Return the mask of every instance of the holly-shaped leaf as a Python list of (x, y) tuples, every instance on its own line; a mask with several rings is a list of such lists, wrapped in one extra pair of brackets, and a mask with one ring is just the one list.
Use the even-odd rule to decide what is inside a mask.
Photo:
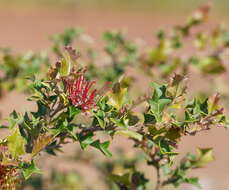
[(95, 141), (90, 145), (98, 149), (106, 156), (111, 157), (112, 155), (112, 153), (108, 150), (109, 144), (110, 146), (110, 141), (106, 141), (102, 143), (101, 144), (99, 140), (97, 140)]
[(96, 111), (98, 112), (94, 112), (95, 119), (95, 123), (97, 121), (100, 126), (100, 127), (104, 129), (106, 126), (106, 122), (104, 118), (105, 118), (105, 112), (104, 112), (100, 110)]
[(15, 126), (23, 121), (23, 118), (15, 111), (13, 111), (10, 115), (8, 120), (10, 124), (10, 128), (16, 127)]
[(162, 154), (166, 154), (170, 156), (178, 155), (179, 153), (178, 152), (174, 152), (173, 147), (167, 142), (162, 140), (158, 142), (160, 143), (158, 144), (159, 146), (160, 151)]
[(71, 63), (72, 61), (70, 55), (66, 53), (65, 55), (64, 53), (64, 56), (60, 63), (61, 63), (59, 72), (61, 76), (65, 76), (69, 75), (71, 68), (72, 63)]
[(20, 156), (24, 154), (25, 154), (25, 143), (26, 143), (24, 138), (22, 137), (18, 127), (16, 128), (14, 128), (12, 133), (11, 135), (7, 137), (7, 140), (8, 148), (10, 152), (12, 157), (16, 159)]
[(89, 145), (93, 143), (94, 142), (93, 137), (93, 133), (89, 133), (85, 135), (81, 134), (78, 134), (77, 136), (80, 143), (81, 148), (84, 149)]
[(162, 118), (162, 113), (166, 106), (170, 104), (173, 101), (168, 97), (166, 95), (166, 85), (159, 85), (155, 83), (152, 84), (152, 85), (154, 88), (154, 92), (153, 96), (149, 101), (150, 106), (150, 110), (155, 117), (158, 122), (160, 122)]
[(185, 181), (186, 183), (191, 184), (195, 186), (200, 189), (201, 189), (202, 186), (201, 186), (199, 182), (199, 178), (197, 177), (189, 177), (191, 178), (186, 178)]
[(144, 123), (144, 115), (140, 114), (142, 113), (132, 112), (130, 112), (126, 115), (125, 120), (127, 120), (127, 122), (129, 126), (133, 126), (139, 123)]
[(82, 111), (74, 106), (70, 105), (68, 108), (69, 117), (72, 118), (73, 118), (81, 112)]
[(126, 102), (127, 96), (127, 88), (123, 87), (122, 87), (120, 83), (117, 83), (113, 86), (112, 91), (108, 92), (108, 94), (107, 94), (109, 98), (108, 103), (109, 104), (116, 108), (118, 110), (120, 110)]
[(204, 167), (210, 162), (214, 160), (212, 148), (208, 148), (200, 149), (202, 148), (197, 148), (197, 155), (196, 159), (192, 160), (191, 162), (194, 168), (200, 168)]
[(110, 177), (111, 180), (118, 184), (123, 184), (128, 187), (130, 186), (131, 182), (131, 173), (126, 173), (122, 175), (120, 175), (112, 174)]
[(41, 172), (39, 168), (37, 168), (35, 163), (33, 159), (30, 164), (24, 167), (23, 167), (22, 171), (23, 170), (22, 172), (24, 177), (26, 180), (30, 178), (32, 174), (36, 174), (34, 173), (40, 174)]

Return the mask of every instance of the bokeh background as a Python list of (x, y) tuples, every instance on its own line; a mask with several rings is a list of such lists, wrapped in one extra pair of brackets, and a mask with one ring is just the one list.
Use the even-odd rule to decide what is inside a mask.
[[(108, 29), (120, 29), (128, 31), (129, 38), (142, 38), (150, 42), (153, 40), (153, 32), (158, 30), (158, 28), (166, 28), (171, 26), (175, 23), (179, 24), (181, 22), (198, 6), (205, 3), (207, 0), (190, 0), (188, 1), (182, 0), (100, 0), (0, 0), (0, 17), (1, 29), (0, 44), (3, 46), (13, 46), (16, 51), (22, 51), (30, 49), (35, 50), (40, 50), (49, 46), (49, 42), (48, 38), (51, 34), (61, 32), (64, 28), (72, 26), (82, 27), (87, 33), (98, 39), (101, 37), (101, 33)], [(226, 22), (229, 9), (227, 0), (214, 0), (214, 8), (211, 15), (211, 22)]]
[[(49, 39), (52, 34), (62, 32), (65, 28), (72, 27), (80, 27), (95, 40), (98, 47), (101, 45), (101, 35), (103, 31), (114, 29), (123, 31), (127, 33), (130, 39), (142, 39), (149, 44), (153, 44), (155, 40), (154, 33), (161, 28), (169, 28), (176, 24), (182, 23), (191, 12), (197, 7), (207, 2), (206, 0), (107, 0), (0, 0), (0, 47), (11, 47), (13, 51), (18, 53), (30, 50), (37, 51), (42, 51), (48, 49), (51, 44)], [(201, 176), (201, 183), (204, 190), (229, 190), (229, 169), (228, 134), (223, 130), (213, 130), (196, 136), (185, 138), (183, 145), (178, 149), (182, 152), (194, 151), (196, 146), (205, 147), (214, 147), (214, 152), (216, 160), (206, 168), (193, 173)], [(66, 155), (77, 152), (78, 143), (74, 145), (65, 147), (65, 154), (58, 158), (51, 158), (47, 160), (43, 154), (42, 157), (43, 161), (40, 165), (46, 175), (49, 168), (56, 168), (62, 171), (72, 170), (83, 173), (84, 176), (89, 176), (90, 183), (94, 184), (92, 189), (104, 189), (99, 184), (99, 179), (94, 172), (92, 168), (83, 166), (76, 163), (78, 161), (62, 161), (66, 159)], [(32, 105), (26, 102), (26, 96), (14, 92), (11, 93), (0, 102), (0, 108), (4, 116), (8, 115), (14, 108), (19, 111), (28, 110)], [(229, 0), (216, 0), (212, 1), (214, 5), (208, 24), (210, 26), (220, 22), (228, 25), (229, 13)], [(192, 190), (196, 189), (188, 186), (182, 186), (180, 190)], [(201, 89), (201, 84), (193, 79), (193, 86), (197, 86)], [(116, 146), (124, 139), (117, 139), (112, 146)], [(131, 145), (126, 142), (127, 150)], [(154, 176), (153, 171), (147, 171), (151, 174)], [(73, 177), (73, 181), (77, 179)]]

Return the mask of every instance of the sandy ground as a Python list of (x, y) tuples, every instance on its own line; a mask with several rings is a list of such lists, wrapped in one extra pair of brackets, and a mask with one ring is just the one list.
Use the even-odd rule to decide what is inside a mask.
[[(80, 10), (62, 11), (47, 10), (25, 11), (6, 10), (0, 8), (0, 24), (1, 28), (0, 33), (0, 47), (12, 47), (15, 52), (22, 52), (26, 50), (31, 50), (40, 51), (49, 47), (50, 43), (47, 37), (54, 33), (63, 31), (67, 27), (77, 26), (84, 28), (86, 32), (95, 38), (99, 41), (101, 34), (105, 30), (113, 28), (126, 30), (131, 38), (141, 38), (145, 40), (149, 43), (153, 42), (153, 31), (161, 27), (166, 28), (173, 25), (175, 22), (178, 23), (182, 21), (184, 17), (179, 17), (176, 19), (170, 17), (169, 13), (162, 15), (147, 14), (141, 13), (136, 14), (136, 13), (125, 14), (116, 12), (116, 13), (107, 11), (99, 12), (84, 11)], [(216, 160), (205, 169), (195, 171), (195, 174), (202, 176), (201, 181), (203, 185), (203, 190), (229, 190), (229, 169), (228, 134), (222, 129), (218, 129), (192, 137), (188, 137), (184, 139), (184, 143), (179, 147), (182, 152), (194, 151), (193, 147), (214, 147), (214, 151)], [(28, 110), (31, 105), (25, 100), (25, 96), (17, 93), (11, 93), (0, 102), (0, 111), (3, 111), (5, 116), (14, 109), (21, 111)], [(186, 187), (182, 187), (179, 189), (192, 190), (192, 188)], [(115, 141), (113, 146), (115, 146), (121, 142)], [(53, 160), (47, 162), (53, 163)], [(83, 171), (88, 171), (87, 169), (83, 169)]]

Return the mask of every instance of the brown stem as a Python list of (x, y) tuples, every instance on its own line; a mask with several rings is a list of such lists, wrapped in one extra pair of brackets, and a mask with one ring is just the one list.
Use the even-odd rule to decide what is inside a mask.
[(113, 130), (116, 128), (112, 125), (108, 126), (107, 125), (106, 129), (104, 129), (98, 126), (93, 126), (85, 128), (82, 128), (82, 131), (80, 132), (85, 133), (91, 132), (104, 131), (108, 131)]
[(57, 113), (65, 108), (66, 108), (66, 106), (60, 105), (59, 105), (55, 111), (54, 109), (54, 111), (51, 115), (50, 113), (50, 118), (53, 118)]
[(161, 184), (161, 179), (160, 170), (159, 166), (156, 166), (157, 180), (157, 181), (156, 185), (155, 190), (160, 190)]

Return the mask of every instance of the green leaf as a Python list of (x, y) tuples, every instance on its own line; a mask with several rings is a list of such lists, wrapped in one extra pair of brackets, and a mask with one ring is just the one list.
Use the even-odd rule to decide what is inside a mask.
[(101, 143), (99, 142), (101, 141), (97, 140), (95, 141), (90, 145), (98, 149), (106, 156), (111, 157), (112, 155), (112, 153), (108, 150), (109, 144), (110, 146), (110, 141), (107, 141), (103, 143)]
[(93, 133), (89, 133), (85, 135), (80, 134), (76, 136), (78, 136), (78, 139), (80, 143), (81, 148), (84, 149), (89, 145), (93, 143), (94, 141), (92, 137), (93, 137)]
[(159, 140), (159, 148), (162, 154), (166, 154), (170, 156), (178, 155), (178, 152), (174, 152), (172, 146), (171, 146), (165, 141), (161, 140), (160, 142)]
[(146, 190), (146, 186), (149, 181), (144, 175), (144, 174), (137, 171), (133, 173), (132, 176), (132, 181), (136, 187), (136, 190)]
[(161, 39), (160, 37), (160, 41), (158, 47), (154, 49), (149, 52), (149, 58), (147, 62), (150, 65), (159, 64), (165, 62), (167, 60), (168, 56), (171, 52), (171, 42), (169, 40), (165, 40), (163, 36)]
[(43, 101), (37, 101), (37, 105), (38, 109), (37, 112), (32, 112), (32, 114), (36, 117), (40, 117), (46, 115), (49, 110), (48, 106), (47, 106), (43, 103), (41, 102)]
[(104, 120), (105, 116), (105, 112), (104, 112), (100, 110), (96, 111), (98, 112), (94, 112), (94, 115), (96, 120), (100, 126), (100, 127), (104, 129), (106, 126), (106, 121)]
[(163, 165), (162, 168), (163, 174), (166, 176), (168, 176), (172, 174), (172, 170), (170, 164), (166, 163), (168, 164)]
[(32, 174), (36, 174), (34, 173), (40, 174), (41, 172), (39, 168), (37, 168), (35, 163), (33, 159), (31, 163), (31, 164), (24, 168), (23, 169), (22, 174), (23, 172), (23, 175), (26, 180), (30, 178)]
[(64, 54), (64, 58), (61, 60), (61, 64), (59, 72), (61, 76), (65, 76), (69, 75), (71, 68), (72, 63), (70, 62), (72, 62), (71, 58), (69, 54)]
[(172, 60), (172, 62), (168, 64), (164, 64), (160, 66), (162, 67), (160, 67), (164, 75), (166, 76), (170, 74), (175, 71), (178, 67), (180, 64), (181, 66), (181, 59), (179, 58), (174, 58), (176, 59)]
[(16, 126), (16, 125), (21, 123), (22, 121), (23, 123), (23, 118), (15, 111), (13, 111), (10, 115), (10, 116), (8, 120), (10, 124), (10, 128), (12, 128)]
[(159, 135), (164, 135), (167, 131), (167, 129), (165, 127), (159, 128), (154, 125), (150, 125), (149, 127), (148, 125), (148, 129), (149, 133), (154, 137), (152, 138), (155, 138)]
[(59, 120), (59, 122), (57, 123), (55, 128), (50, 129), (50, 130), (54, 136), (56, 136), (62, 133), (65, 134), (69, 134), (76, 142), (78, 139), (78, 138), (74, 132), (74, 125), (69, 122), (68, 119), (63, 119), (65, 120)]
[(116, 108), (118, 110), (120, 110), (126, 102), (127, 94), (127, 88), (123, 88), (120, 83), (116, 83), (113, 87), (112, 92), (109, 92), (108, 95), (109, 98), (108, 103), (109, 104)]
[(106, 122), (99, 117), (95, 115), (96, 118), (100, 126), (100, 127), (104, 129), (106, 125)]
[(173, 127), (173, 128), (168, 129), (166, 133), (165, 137), (174, 142), (178, 142), (180, 139), (182, 135), (182, 133), (181, 129), (177, 127), (178, 128)]
[(204, 167), (210, 162), (214, 160), (212, 148), (208, 148), (200, 149), (202, 148), (197, 148), (197, 154), (198, 154), (196, 159), (191, 161), (191, 162), (193, 166), (193, 167), (197, 168), (201, 168)]
[(81, 112), (81, 110), (77, 108), (76, 107), (71, 105), (71, 106), (68, 107), (68, 111), (70, 119), (71, 118), (73, 118)]
[(7, 137), (7, 140), (8, 148), (10, 152), (12, 157), (16, 159), (20, 156), (24, 154), (25, 154), (25, 143), (26, 143), (24, 138), (22, 137), (18, 127), (14, 129), (13, 130), (13, 131), (11, 135)]
[(129, 112), (125, 118), (128, 122), (127, 122), (129, 126), (132, 126), (137, 125), (135, 124), (142, 122), (140, 123), (144, 123), (144, 116), (139, 113), (135, 112), (131, 112), (130, 114)]
[(198, 66), (203, 73), (212, 74), (220, 74), (225, 72), (226, 71), (225, 67), (222, 63), (222, 61), (217, 57), (214, 56), (210, 57), (206, 57), (200, 60), (199, 59)]
[(150, 110), (154, 115), (157, 121), (159, 122), (161, 121), (162, 113), (162, 112), (167, 105), (171, 103), (171, 100), (169, 99), (161, 99), (157, 101), (151, 100), (149, 101), (150, 105)]
[(170, 104), (173, 101), (168, 97), (166, 95), (166, 86), (164, 85), (159, 85), (155, 83), (152, 83), (152, 85), (154, 88), (154, 93), (152, 99), (149, 100), (150, 108), (151, 113), (153, 114), (158, 122), (160, 122), (162, 118), (162, 113), (166, 106)]
[(111, 180), (118, 184), (124, 184), (129, 187), (131, 183), (131, 174), (129, 173), (125, 173), (127, 174), (120, 175), (112, 174), (110, 177)]
[(185, 182), (193, 185), (200, 189), (201, 189), (201, 186), (199, 182), (199, 178), (197, 177), (190, 177), (192, 178), (187, 178), (186, 177)]
[(128, 127), (126, 122), (125, 124), (125, 121), (122, 117), (122, 119), (111, 118), (110, 120), (117, 126), (121, 128), (127, 129)]
[(155, 116), (151, 114), (144, 113), (144, 124), (149, 125), (155, 124), (156, 123)]
[(135, 139), (139, 141), (141, 141), (143, 137), (141, 134), (134, 131), (126, 130), (118, 130), (120, 131), (116, 131), (115, 134), (123, 135), (124, 136)]

